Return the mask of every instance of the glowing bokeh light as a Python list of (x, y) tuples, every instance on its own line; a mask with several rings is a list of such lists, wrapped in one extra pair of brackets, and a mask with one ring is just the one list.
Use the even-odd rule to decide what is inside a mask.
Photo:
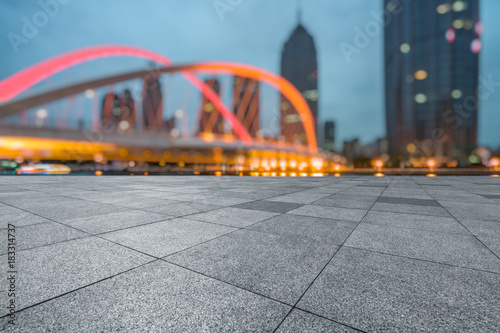
[(414, 75), (416, 80), (422, 80), (426, 79), (428, 75), (427, 71), (423, 70), (419, 70), (417, 71), (416, 71)]
[(471, 30), (474, 26), (474, 21), (469, 19), (468, 19), (464, 21), (464, 29), (469, 30)]
[(453, 43), (455, 41), (456, 37), (456, 33), (454, 29), (452, 28), (450, 28), (446, 30), (445, 36), (446, 40), (450, 43)]
[(468, 6), (467, 2), (466, 2), (462, 0), (458, 0), (454, 2), (452, 6), (453, 11), (458, 12), (460, 12), (466, 10)]
[(120, 128), (118, 129), (125, 130), (129, 129), (129, 125), (130, 126), (128, 121), (124, 120), (123, 120), (121, 121), (120, 122), (118, 126)]
[(476, 22), (474, 29), (476, 34), (479, 36), (483, 34), (484, 30), (484, 24), (481, 22)]
[(281, 169), (281, 170), (285, 171), (286, 170), (287, 160), (284, 158), (282, 158), (281, 160), (280, 158), (279, 165)]
[(451, 96), (455, 99), (458, 99), (462, 97), (462, 91), (457, 89), (456, 89), (451, 92)]
[(437, 6), (436, 10), (438, 14), (444, 14), (450, 11), (451, 9), (451, 8), (450, 4), (442, 4), (438, 6)]
[(405, 54), (409, 53), (411, 48), (410, 49), (410, 45), (408, 43), (404, 43), (400, 45), (400, 51)]
[(84, 92), (86, 93), (84, 93), (87, 98), (92, 99), (95, 95), (95, 91), (92, 89), (88, 89)]
[(464, 24), (464, 21), (460, 19), (457, 19), (452, 22), (452, 26), (456, 29), (460, 29), (463, 28)]
[(185, 110), (179, 109), (175, 111), (175, 117), (178, 118), (183, 118), (184, 116), (184, 111)]
[(275, 168), (277, 167), (278, 163), (277, 159), (273, 157), (272, 159), (271, 157), (270, 163), (270, 167), (274, 169)]
[(175, 138), (179, 137), (180, 133), (180, 131), (176, 128), (172, 129), (170, 132), (171, 136)]
[(471, 43), (471, 51), (475, 54), (479, 53), (481, 51), (482, 47), (482, 43), (480, 39), (479, 38), (475, 38)]
[(41, 108), (37, 110), (36, 113), (37, 118), (44, 119), (48, 117), (48, 113), (46, 109)]
[(424, 94), (420, 93), (415, 95), (415, 101), (420, 104), (422, 104), (426, 102), (427, 100), (427, 96)]
[(104, 158), (102, 154), (98, 154), (94, 155), (94, 160), (96, 163), (100, 163), (104, 161)]

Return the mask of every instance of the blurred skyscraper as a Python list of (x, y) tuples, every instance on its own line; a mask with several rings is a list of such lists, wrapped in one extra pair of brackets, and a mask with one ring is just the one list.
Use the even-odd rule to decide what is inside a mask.
[(255, 136), (259, 128), (259, 85), (258, 81), (237, 76), (234, 78), (233, 97), (233, 102), (234, 112), (238, 120), (242, 123), (245, 128), (248, 128), (249, 135)]
[(330, 151), (334, 151), (335, 149), (335, 122), (333, 121), (327, 121), (325, 122), (324, 131), (324, 149)]
[(112, 128), (118, 132), (133, 131), (135, 128), (135, 103), (131, 95), (130, 90), (126, 89), (120, 96), (112, 92), (106, 94), (103, 100), (101, 116), (102, 126), (109, 130)]
[(386, 124), (387, 136), (393, 153), (412, 153), (421, 146), (426, 146), (427, 154), (442, 155), (458, 158), (475, 147), (477, 139), (478, 102), (476, 92), (478, 85), (478, 54), (481, 48), (479, 36), (484, 28), (479, 20), (479, 1), (429, 0), (422, 1), (400, 0), (384, 0), (384, 8), (386, 12), (385, 45), (385, 80)]
[(118, 97), (114, 92), (109, 92), (104, 96), (102, 105), (101, 116), (101, 121), (102, 127), (106, 128), (110, 128), (112, 126), (116, 126), (117, 118), (114, 113), (119, 104)]
[[(318, 104), (318, 88), (317, 79), (318, 75), (317, 68), (317, 55), (314, 40), (301, 23), (300, 12), (299, 14), (299, 23), (284, 46), (282, 53), (281, 66), (281, 75), (288, 80), (302, 93), (308, 104), (312, 112), (315, 123), (315, 131), (317, 134)], [(281, 136), (288, 142), (305, 142), (307, 141), (304, 129), (300, 118), (287, 100), (282, 97), (281, 102)]]
[(144, 79), (143, 100), (143, 107), (142, 111), (143, 115), (143, 127), (148, 130), (158, 130), (162, 128), (163, 120), (163, 97), (161, 89), (161, 85), (159, 79), (156, 75), (150, 75)]
[[(199, 129), (198, 133), (224, 134), (224, 120), (221, 114), (209, 100), (203, 95), (202, 100), (201, 109), (199, 113), (200, 116), (199, 121)], [(209, 79), (204, 82), (215, 91), (220, 96), (220, 85), (218, 79)]]

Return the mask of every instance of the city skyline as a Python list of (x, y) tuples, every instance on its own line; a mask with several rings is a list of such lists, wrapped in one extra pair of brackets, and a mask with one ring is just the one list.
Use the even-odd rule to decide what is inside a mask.
[[(106, 42), (121, 43), (125, 41), (161, 52), (177, 62), (185, 62), (197, 60), (229, 60), (251, 63), (279, 73), (280, 48), (296, 25), (296, 6), (287, 6), (288, 2), (278, 1), (269, 4), (244, 2), (233, 10), (225, 13), (222, 21), (211, 3), (188, 9), (172, 4), (168, 5), (146, 0), (140, 8), (137, 4), (127, 4), (126, 11), (135, 10), (151, 18), (144, 29), (134, 25), (130, 27), (119, 25), (123, 36), (113, 29), (109, 29), (110, 23), (105, 21), (101, 13), (95, 13), (91, 30), (76, 25), (67, 29), (68, 21), (75, 20), (77, 12), (81, 17), (90, 16), (91, 9), (72, 2), (60, 7), (60, 12), (27, 43), (19, 46), (20, 56), (16, 55), (8, 39), (4, 38), (0, 45), (9, 52), (2, 53), (2, 61), (6, 64), (0, 73), (0, 77), (4, 78), (22, 68), (61, 52), (88, 45), (101, 44)], [(360, 1), (353, 1), (348, 4), (321, 2), (316, 5), (303, 6), (303, 25), (315, 36), (318, 48), (319, 76), (319, 87), (324, 92), (319, 104), (320, 122), (335, 120), (337, 124), (337, 142), (359, 137), (363, 143), (372, 142), (385, 134), (384, 120), (382, 50), (383, 34), (373, 37), (369, 45), (361, 49), (359, 54), (353, 54), (351, 64), (347, 62), (339, 46), (342, 42), (354, 44), (355, 27), (363, 28), (374, 19), (372, 12), (379, 12), (382, 7), (381, 2), (374, 2), (369, 5)], [(483, 59), (480, 73), (486, 80), (490, 74), (494, 82), (500, 81), (498, 60), (494, 59), (496, 45), (492, 42), (499, 33), (491, 13), (500, 6), (493, 1), (484, 0), (481, 7), (481, 16), (485, 24), (484, 48), (480, 55)], [(500, 145), (498, 134), (500, 121), (496, 107), (500, 98), (499, 91), (495, 90), (490, 98), (482, 103), (479, 124), (479, 143), (496, 148)], [(16, 7), (9, 8), (10, 4), (3, 4), (11, 15), (3, 18), (5, 37), (10, 32), (20, 33), (23, 15), (28, 17), (41, 8), (37, 5), (22, 4)], [(160, 24), (166, 27), (179, 27), (183, 32), (180, 39), (171, 34), (155, 34), (151, 38), (140, 40), (140, 34)], [(262, 25), (250, 28), (250, 18), (257, 13), (261, 14)], [(103, 12), (113, 7), (118, 18), (125, 9), (106, 3)], [(163, 9), (164, 18), (160, 23), (158, 11), (149, 11), (147, 7)], [(186, 23), (179, 22), (180, 14), (186, 14)], [(184, 24), (190, 24), (191, 29), (183, 29)], [(364, 99), (355, 98), (360, 94), (364, 94)], [(71, 39), (68, 33), (80, 37)], [(241, 40), (237, 47), (228, 48)], [(204, 28), (197, 29), (196, 21)], [(350, 13), (349, 18), (341, 14)], [(54, 43), (59, 38), (59, 44)]]

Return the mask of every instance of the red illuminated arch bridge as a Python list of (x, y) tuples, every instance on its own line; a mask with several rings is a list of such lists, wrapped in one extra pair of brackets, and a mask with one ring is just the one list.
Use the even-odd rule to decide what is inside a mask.
[(232, 127), (239, 140), (246, 145), (251, 145), (254, 141), (248, 130), (224, 104), (214, 90), (197, 77), (193, 73), (230, 74), (262, 82), (274, 87), (287, 99), (299, 115), (307, 140), (307, 146), (310, 153), (315, 154), (317, 150), (317, 145), (313, 117), (307, 103), (297, 89), (288, 81), (282, 77), (273, 73), (257, 67), (239, 63), (229, 62), (205, 62), (175, 66), (172, 66), (170, 59), (153, 52), (130, 46), (100, 46), (81, 49), (56, 56), (27, 68), (7, 78), (0, 82), (0, 117), (8, 116), (36, 106), (92, 89), (127, 80), (146, 77), (150, 71), (139, 71), (122, 74), (85, 82), (24, 98), (14, 99), (21, 93), (41, 81), (61, 71), (78, 64), (99, 58), (118, 56), (128, 56), (144, 58), (156, 62), (164, 67), (154, 71), (158, 73), (174, 73), (179, 72), (210, 101), (223, 117)]

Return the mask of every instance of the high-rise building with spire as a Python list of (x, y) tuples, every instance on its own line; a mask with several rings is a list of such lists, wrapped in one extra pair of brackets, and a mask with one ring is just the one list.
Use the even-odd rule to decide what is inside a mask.
[[(299, 8), (298, 15), (298, 24), (285, 44), (282, 52), (281, 65), (281, 75), (292, 83), (302, 94), (306, 100), (311, 110), (314, 120), (316, 137), (317, 135), (318, 105), (318, 77), (317, 54), (314, 40), (302, 24), (301, 11)], [(282, 97), (280, 106), (281, 114), (281, 136), (287, 142), (295, 142), (306, 143), (307, 139), (300, 117), (292, 107), (288, 100)]]

